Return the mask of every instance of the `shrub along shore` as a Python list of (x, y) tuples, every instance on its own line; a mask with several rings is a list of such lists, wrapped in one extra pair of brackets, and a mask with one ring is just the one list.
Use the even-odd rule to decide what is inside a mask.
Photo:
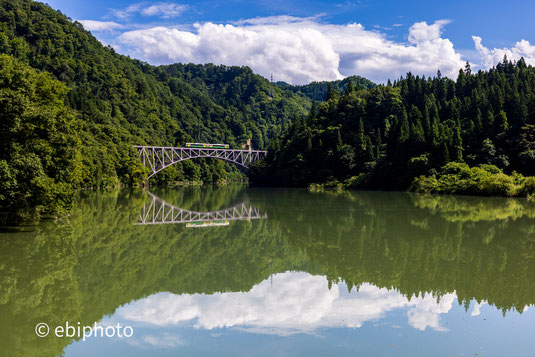
[[(471, 167), (465, 163), (451, 162), (442, 167), (440, 171), (427, 175), (422, 175), (414, 179), (408, 191), (420, 193), (462, 195), (485, 196), (524, 197), (531, 198), (535, 193), (535, 176), (524, 176), (516, 172), (509, 175), (494, 165), (483, 164), (475, 167)], [(315, 183), (308, 186), (310, 191), (357, 189), (370, 189), (370, 175), (362, 174), (341, 182), (333, 178), (324, 183)]]

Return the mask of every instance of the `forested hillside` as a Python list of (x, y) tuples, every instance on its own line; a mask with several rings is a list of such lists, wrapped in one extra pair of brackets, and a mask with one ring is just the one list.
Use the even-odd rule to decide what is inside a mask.
[[(500, 195), (522, 195), (535, 193), (535, 179), (524, 175), (535, 175), (535, 69), (523, 60), (512, 62), (507, 59), (490, 70), (473, 73), (468, 63), (455, 81), (438, 74), (431, 79), (410, 74), (392, 83), (377, 86), (364, 78), (356, 76), (333, 82), (315, 82), (301, 87), (282, 83), (273, 84), (245, 67), (185, 64), (155, 66), (118, 54), (110, 47), (105, 47), (77, 22), (41, 3), (25, 0), (0, 0), (0, 146), (0, 211), (25, 218), (38, 216), (42, 212), (56, 213), (69, 206), (73, 191), (80, 188), (139, 184), (147, 175), (131, 145), (182, 145), (187, 141), (224, 142), (238, 149), (249, 137), (256, 149), (269, 149), (269, 157), (251, 172), (253, 180), (273, 185), (305, 186), (314, 183), (355, 188), (411, 190), (423, 192)], [(152, 184), (186, 180), (217, 182), (244, 179), (244, 173), (224, 161), (203, 159), (174, 164), (151, 179)]]
[[(179, 65), (156, 67), (118, 54), (110, 47), (105, 47), (78, 23), (44, 4), (27, 0), (0, 0), (0, 54), (4, 54), (0, 76), (6, 80), (0, 88), (1, 111), (10, 115), (2, 117), (0, 171), (3, 183), (0, 187), (0, 211), (29, 208), (37, 204), (40, 208), (36, 211), (45, 211), (59, 196), (50, 192), (56, 184), (69, 186), (69, 190), (81, 187), (112, 187), (120, 184), (136, 185), (145, 175), (131, 145), (182, 145), (187, 141), (225, 142), (237, 148), (248, 138), (252, 138), (255, 148), (262, 149), (270, 139), (279, 135), (293, 116), (305, 114), (311, 104), (309, 99), (278, 87), (245, 67)], [(201, 180), (213, 182), (244, 178), (237, 168), (218, 160), (196, 160), (174, 165), (155, 177), (154, 183), (181, 180)], [(76, 128), (76, 141), (57, 139), (78, 169), (75, 179), (66, 180), (61, 172), (66, 168), (55, 164), (57, 149), (48, 138), (60, 136), (68, 127), (43, 125), (52, 119), (43, 112), (39, 118), (30, 119), (24, 113), (37, 111), (64, 102), (65, 108), (58, 109), (57, 120), (72, 123)], [(31, 187), (36, 187), (35, 178), (24, 173), (32, 167), (44, 167), (43, 177), (55, 184), (44, 184), (39, 198)], [(54, 81), (62, 82), (65, 88), (46, 95), (47, 88), (34, 88), (42, 82), (54, 88), (64, 88)], [(28, 72), (32, 78), (47, 78), (29, 83), (16, 82)], [(40, 91), (42, 101), (33, 104), (33, 96), (28, 89)], [(29, 134), (42, 145), (38, 148), (26, 142)], [(44, 131), (37, 131), (31, 119), (44, 126)], [(26, 87), (16, 88), (18, 83)], [(18, 104), (17, 113), (12, 110)], [(50, 77), (40, 75), (47, 72)]]
[[(281, 90), (261, 76), (254, 74), (249, 67), (236, 67), (218, 66), (211, 64), (202, 65), (190, 64), (174, 64), (158, 67), (170, 77), (170, 82), (177, 83), (177, 79), (194, 87), (209, 97), (217, 105), (227, 109), (226, 115), (233, 134), (236, 138), (237, 142), (242, 143), (248, 138), (252, 138), (252, 144), (254, 148), (263, 149), (271, 138), (278, 136), (289, 123), (291, 117), (305, 114), (304, 108), (309, 109), (311, 103), (303, 96), (294, 95), (288, 90)], [(213, 128), (204, 126), (199, 140), (211, 140), (213, 133)]]
[(304, 85), (293, 85), (283, 82), (277, 82), (277, 85), (284, 89), (288, 89), (295, 93), (301, 94), (313, 100), (322, 102), (326, 100), (329, 91), (333, 90), (339, 92), (345, 91), (350, 82), (358, 89), (370, 89), (376, 86), (376, 84), (365, 78), (358, 76), (350, 76), (344, 79), (330, 82), (325, 81), (319, 82), (314, 82)]
[(264, 167), (257, 167), (256, 176), (279, 184), (303, 186), (316, 182), (336, 184), (342, 180), (347, 186), (380, 189), (407, 189), (413, 184), (412, 188), (418, 191), (475, 194), (517, 195), (532, 192), (535, 188), (534, 181), (518, 174), (535, 175), (535, 69), (522, 59), (515, 63), (506, 59), (489, 71), (472, 72), (469, 64), (461, 70), (456, 81), (441, 76), (439, 71), (434, 78), (425, 78), (409, 74), (395, 83), (366, 90), (357, 90), (351, 84), (342, 94), (332, 90), (325, 102), (320, 104), (318, 110), (314, 107), (306, 118), (296, 121), (280, 139), (271, 142), (269, 160)]

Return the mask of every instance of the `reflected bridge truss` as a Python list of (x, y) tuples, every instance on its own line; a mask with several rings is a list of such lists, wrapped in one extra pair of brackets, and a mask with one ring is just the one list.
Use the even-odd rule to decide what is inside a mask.
[(220, 225), (227, 225), (228, 221), (264, 219), (267, 218), (267, 214), (262, 214), (260, 210), (247, 203), (243, 202), (229, 208), (222, 210), (203, 212), (192, 211), (178, 208), (170, 204), (149, 192), (147, 193), (151, 198), (150, 203), (146, 203), (143, 207), (136, 225), (149, 225), (162, 224), (185, 223), (190, 227), (199, 226), (197, 227)]

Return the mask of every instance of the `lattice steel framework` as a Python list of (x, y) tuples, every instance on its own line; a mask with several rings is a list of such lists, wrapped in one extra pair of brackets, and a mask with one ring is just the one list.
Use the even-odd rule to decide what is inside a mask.
[(267, 214), (262, 214), (259, 210), (251, 205), (244, 202), (227, 209), (207, 212), (199, 212), (182, 209), (174, 206), (154, 195), (149, 192), (148, 193), (151, 198), (151, 203), (146, 203), (143, 207), (136, 225), (151, 225), (158, 224), (185, 223), (227, 220), (225, 221), (240, 220), (246, 220), (263, 219), (267, 218)]
[(231, 162), (245, 168), (249, 168), (251, 164), (266, 157), (268, 151), (252, 150), (218, 149), (202, 148), (174, 147), (149, 146), (134, 146), (137, 150), (145, 167), (149, 168), (151, 172), (149, 178), (169, 166), (181, 161), (197, 158), (215, 158)]

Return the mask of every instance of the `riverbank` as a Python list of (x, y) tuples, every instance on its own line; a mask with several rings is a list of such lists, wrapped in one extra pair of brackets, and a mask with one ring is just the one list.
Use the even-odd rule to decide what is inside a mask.
[(444, 166), (438, 173), (427, 176), (422, 176), (415, 178), (409, 190), (414, 192), (425, 193), (451, 194), (464, 195), (487, 196), (522, 197), (530, 197), (535, 194), (535, 177), (531, 176), (524, 176), (516, 172), (510, 174), (506, 174), (500, 169), (493, 165), (481, 165), (474, 167), (470, 167), (466, 164), (462, 163), (453, 162)]
[[(507, 175), (500, 169), (493, 165), (482, 165), (471, 167), (465, 163), (451, 162), (442, 167), (439, 172), (433, 172), (429, 175), (416, 177), (407, 191), (420, 193), (439, 194), (508, 197), (526, 197), (531, 199), (535, 194), (535, 176), (524, 176), (516, 172)], [(308, 186), (309, 191), (317, 192), (328, 190), (338, 191), (348, 189), (373, 189), (372, 183), (373, 177), (369, 174), (361, 174), (341, 182), (334, 179), (323, 183), (314, 183)]]

